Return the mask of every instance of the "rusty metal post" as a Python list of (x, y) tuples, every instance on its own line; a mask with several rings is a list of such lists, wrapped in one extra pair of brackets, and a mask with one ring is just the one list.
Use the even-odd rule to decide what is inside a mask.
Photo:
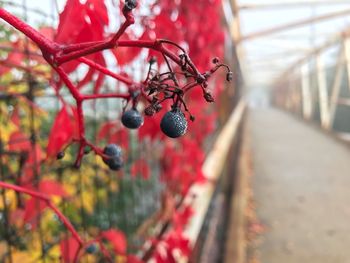
[(319, 97), (320, 116), (321, 118), (321, 126), (326, 129), (329, 125), (329, 99), (327, 87), (327, 83), (325, 71), (324, 66), (324, 62), (322, 58), (321, 54), (317, 54), (316, 57), (316, 65), (317, 81), (317, 85)]
[(338, 56), (337, 61), (334, 80), (332, 86), (331, 92), (329, 114), (329, 125), (328, 129), (331, 129), (333, 125), (334, 121), (335, 114), (338, 103), (338, 101), (340, 90), (341, 85), (344, 73), (344, 66), (343, 64), (345, 59), (343, 58), (346, 52), (345, 48), (346, 50), (345, 40), (344, 40), (341, 45)]
[(309, 65), (308, 63), (301, 66), (301, 82), (302, 102), (302, 111), (304, 119), (309, 120), (311, 120), (310, 119), (312, 115), (312, 99), (310, 85), (310, 72)]

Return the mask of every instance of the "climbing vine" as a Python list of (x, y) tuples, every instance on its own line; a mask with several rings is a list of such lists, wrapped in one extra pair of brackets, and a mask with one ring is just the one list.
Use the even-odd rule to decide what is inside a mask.
[[(105, 260), (112, 262), (116, 256), (122, 257), (129, 262), (142, 262), (139, 258), (128, 254), (126, 237), (120, 229), (112, 228), (89, 234), (89, 238), (83, 237), (77, 231), (74, 223), (59, 209), (74, 204), (74, 195), (81, 194), (89, 198), (86, 192), (70, 188), (73, 178), (66, 179), (64, 174), (59, 181), (49, 174), (40, 180), (44, 164), (68, 165), (74, 156), (73, 168), (82, 170), (70, 170), (69, 175), (75, 176), (82, 171), (88, 174), (89, 168), (83, 165), (82, 159), (92, 151), (101, 158), (95, 162), (102, 169), (107, 165), (110, 169), (123, 172), (124, 160), (129, 150), (131, 139), (126, 129), (136, 130), (137, 138), (142, 143), (153, 145), (161, 152), (157, 156), (161, 171), (161, 179), (165, 186), (161, 198), (161, 208), (152, 223), (170, 221), (177, 227), (162, 239), (152, 239), (152, 243), (162, 242), (165, 252), (153, 251), (157, 262), (167, 262), (174, 257), (173, 249), (181, 249), (186, 256), (191, 250), (181, 230), (192, 214), (190, 206), (180, 211), (176, 209), (178, 201), (185, 195), (192, 184), (205, 179), (200, 169), (204, 158), (203, 144), (208, 135), (215, 129), (216, 112), (204, 104), (211, 103), (222, 88), (222, 81), (213, 75), (220, 68), (226, 69), (226, 80), (232, 80), (233, 74), (226, 65), (220, 62), (223, 55), (224, 32), (220, 24), (220, 1), (204, 1), (198, 4), (187, 1), (161, 1), (149, 4), (132, 0), (114, 4), (119, 13), (120, 26), (112, 33), (107, 33), (111, 18), (104, 1), (87, 0), (83, 3), (77, 0), (68, 0), (60, 16), (57, 29), (47, 26), (37, 30), (4, 9), (0, 7), (0, 18), (25, 35), (20, 35), (10, 27), (3, 25), (7, 34), (16, 36), (15, 41), (2, 40), (1, 52), (6, 54), (0, 66), (0, 77), (9, 83), (9, 87), (1, 87), (1, 94), (7, 101), (16, 100), (15, 108), (10, 109), (2, 104), (1, 113), (2, 131), (0, 135), (2, 141), (0, 166), (6, 167), (5, 162), (14, 163), (5, 169), (12, 173), (18, 170), (17, 176), (6, 178), (6, 170), (1, 173), (0, 187), (12, 190), (3, 194), (3, 208), (7, 215), (21, 214), (23, 222), (41, 228), (36, 219), (46, 216), (44, 212), (50, 210), (71, 235), (61, 239), (59, 255), (64, 262), (79, 262), (82, 257), (97, 254)], [(86, 108), (87, 101), (116, 99), (121, 101), (122, 111), (118, 117), (102, 123), (93, 141), (88, 139)], [(47, 113), (32, 99), (46, 91), (49, 85), (53, 89), (55, 98), (60, 102), (60, 109), (51, 125), (47, 143), (40, 142), (40, 136), (27, 136), (25, 130), (32, 135), (43, 126)], [(135, 177), (141, 173), (144, 180), (149, 180), (152, 172), (146, 159), (140, 155), (130, 166), (130, 174)], [(7, 193), (14, 194), (15, 206), (7, 206)], [(143, 63), (137, 73), (130, 71), (133, 63)], [(18, 83), (16, 73), (13, 69), (24, 72), (21, 77), (25, 84)], [(113, 71), (109, 65), (111, 55), (119, 68)], [(96, 175), (85, 176), (89, 179), (88, 185), (93, 186)], [(62, 96), (63, 90), (68, 91), (71, 101)], [(94, 208), (82, 205), (82, 210), (93, 212)], [(147, 15), (141, 16), (143, 3), (147, 8)], [(203, 20), (200, 14), (206, 13), (211, 19)], [(113, 79), (115, 88), (106, 89)], [(24, 198), (13, 193), (21, 193), (30, 198)], [(5, 217), (5, 225), (13, 222)], [(54, 249), (50, 248), (51, 256), (55, 257)], [(174, 138), (183, 137), (175, 141), (167, 137)], [(102, 181), (109, 178), (100, 175)], [(163, 146), (156, 146), (160, 140)], [(10, 247), (17, 243), (10, 241)], [(15, 249), (15, 256), (21, 254)], [(101, 147), (101, 141), (107, 144)], [(42, 250), (42, 254), (50, 254)], [(11, 183), (4, 182), (10, 179)]]

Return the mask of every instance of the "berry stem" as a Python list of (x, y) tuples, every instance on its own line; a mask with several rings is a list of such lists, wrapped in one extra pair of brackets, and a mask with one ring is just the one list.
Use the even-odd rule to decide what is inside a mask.
[(130, 100), (131, 97), (130, 94), (122, 94), (114, 93), (110, 93), (108, 94), (98, 94), (84, 95), (82, 96), (82, 100), (91, 100), (98, 99), (115, 98), (119, 98), (123, 99)]
[(58, 51), (59, 49), (59, 45), (54, 42), (53, 42), (44, 36), (39, 32), (17, 17), (8, 12), (2, 8), (0, 8), (0, 18), (1, 18), (23, 33), (34, 42), (42, 49), (43, 53), (54, 53)]
[(19, 186), (7, 183), (0, 181), (0, 187), (2, 188), (9, 189), (14, 191), (32, 196), (34, 198), (44, 201), (50, 209), (54, 211), (61, 221), (65, 226), (68, 229), (79, 244), (80, 248), (82, 246), (84, 242), (78, 233), (70, 222), (63, 214), (52, 202), (49, 196), (40, 192), (35, 191)]
[(113, 72), (106, 68), (91, 60), (84, 57), (82, 57), (78, 59), (78, 60), (87, 65), (103, 73), (124, 83), (128, 85), (131, 85), (135, 83), (130, 79), (126, 77)]

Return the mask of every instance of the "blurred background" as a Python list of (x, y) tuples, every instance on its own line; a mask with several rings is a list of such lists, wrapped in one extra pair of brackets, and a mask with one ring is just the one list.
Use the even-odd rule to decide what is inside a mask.
[[(161, 112), (153, 117), (145, 117), (145, 124), (138, 130), (126, 130), (119, 121), (126, 103), (115, 99), (90, 101), (83, 105), (87, 138), (101, 148), (112, 142), (123, 147), (125, 165), (123, 171), (111, 172), (98, 155), (87, 154), (79, 171), (71, 167), (78, 149), (68, 143), (76, 126), (74, 99), (41, 56), (40, 49), (1, 19), (0, 27), (0, 178), (2, 182), (32, 190), (47, 196), (69, 221), (83, 241), (82, 246), (52, 207), (38, 198), (2, 185), (0, 205), (0, 262), (176, 262), (279, 263), (310, 262), (341, 263), (350, 262), (350, 253), (347, 246), (350, 242), (349, 176), (350, 102), (350, 42), (349, 37), (350, 1), (338, 0), (204, 0), (199, 2), (142, 0), (135, 11), (136, 24), (121, 39), (170, 39), (183, 46), (202, 73), (212, 68), (215, 56), (233, 71), (231, 82), (225, 82), (225, 71), (219, 71), (208, 83), (215, 100), (213, 104), (206, 103), (199, 88), (185, 98), (195, 121), (189, 123), (188, 133), (179, 140), (166, 139), (158, 127), (161, 118), (170, 105), (166, 104)], [(63, 44), (101, 40), (113, 34), (123, 22), (122, 9), (125, 1), (66, 0), (38, 1), (24, 0), (0, 1), (0, 6), (28, 23), (47, 37)], [(117, 47), (91, 59), (115, 72), (141, 82), (146, 76), (150, 58), (156, 55), (150, 51)], [(91, 94), (118, 92), (127, 93), (128, 86), (110, 77), (100, 75), (82, 63), (65, 66), (71, 80), (84, 92)], [(156, 70), (160, 72), (167, 68), (167, 62), (157, 55)], [(142, 101), (138, 107), (142, 113), (147, 104)], [(55, 158), (62, 150), (65, 154), (61, 161)]]

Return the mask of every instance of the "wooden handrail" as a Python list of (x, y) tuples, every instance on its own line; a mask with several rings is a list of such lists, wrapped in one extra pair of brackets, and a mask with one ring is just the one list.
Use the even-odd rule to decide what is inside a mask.
[[(194, 211), (194, 214), (189, 223), (184, 230), (184, 234), (189, 240), (192, 247), (194, 246), (204, 222), (206, 214), (208, 210), (210, 202), (212, 198), (219, 178), (222, 173), (229, 152), (234, 140), (237, 136), (238, 132), (246, 107), (246, 103), (244, 99), (241, 99), (230, 115), (228, 120), (217, 137), (214, 144), (205, 161), (202, 167), (202, 171), (207, 179), (206, 183), (200, 183), (192, 185), (190, 189), (180, 205), (180, 209), (183, 206), (191, 205)], [(146, 255), (150, 249), (156, 249), (150, 243), (146, 243), (143, 248), (142, 255)], [(156, 225), (158, 230), (164, 226), (164, 222)], [(186, 257), (179, 260), (184, 263), (188, 261)], [(171, 226), (168, 225), (168, 227), (164, 234), (171, 230)], [(153, 262), (152, 259), (147, 259), (148, 262)]]
[[(194, 210), (194, 215), (191, 219), (190, 223), (186, 226), (184, 233), (192, 245), (194, 245), (197, 239), (203, 224), (211, 200), (216, 187), (216, 183), (221, 175), (227, 159), (227, 156), (234, 140), (237, 136), (240, 125), (245, 111), (246, 105), (245, 101), (242, 99), (238, 104), (231, 114), (230, 117), (221, 131), (216, 140), (203, 165), (202, 170), (206, 178), (208, 179), (206, 183), (194, 184), (190, 189), (184, 200), (184, 205), (191, 204)], [(195, 196), (195, 199), (192, 197)]]

